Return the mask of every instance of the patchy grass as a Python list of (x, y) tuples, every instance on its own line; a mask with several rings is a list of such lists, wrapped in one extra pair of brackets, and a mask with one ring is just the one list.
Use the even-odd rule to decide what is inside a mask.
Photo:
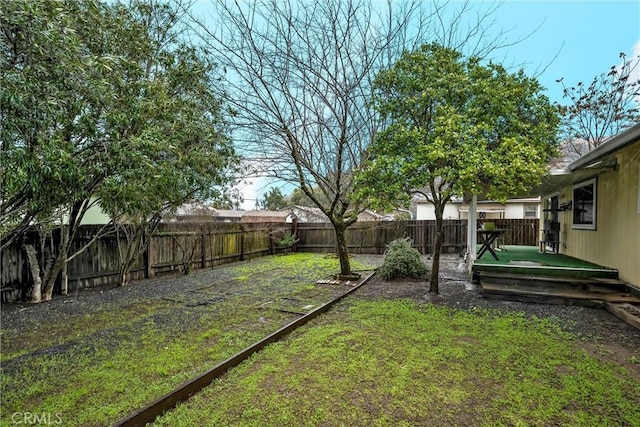
[(478, 310), (469, 312), (404, 301), (355, 302), (350, 298), (328, 314), (293, 333), (288, 339), (270, 346), (187, 402), (156, 421), (159, 426), (225, 425), (244, 426), (412, 426), (416, 425), (539, 426), (555, 425), (598, 426), (640, 425), (640, 385), (617, 366), (599, 361), (578, 348), (573, 338), (565, 334), (551, 321), (526, 319), (523, 315)]
[(44, 323), (36, 325), (33, 331), (12, 331), (10, 325), (3, 325), (1, 361), (11, 360), (40, 350), (73, 342), (81, 338), (95, 334), (107, 328), (117, 327), (132, 323), (168, 308), (171, 304), (163, 300), (152, 300), (141, 303), (133, 303), (114, 311), (109, 307), (99, 307), (92, 313), (86, 315), (65, 319), (63, 324), (57, 323)]
[[(178, 294), (170, 299), (148, 299), (118, 307), (92, 307), (88, 304), (85, 312), (69, 318), (57, 319), (56, 324), (33, 322), (29, 329), (23, 331), (3, 323), (2, 344), (2, 411), (0, 425), (11, 425), (13, 413), (49, 414), (56, 421), (60, 418), (64, 426), (101, 426), (111, 424), (143, 406), (279, 328), (297, 316), (281, 310), (321, 304), (345, 289), (316, 285), (315, 281), (338, 271), (338, 260), (315, 254), (294, 254), (256, 259), (211, 271), (199, 271), (184, 279), (196, 282), (195, 291)], [(354, 269), (370, 267), (354, 261)], [(197, 305), (197, 301), (213, 301), (209, 304)], [(144, 282), (132, 286), (146, 286)]]

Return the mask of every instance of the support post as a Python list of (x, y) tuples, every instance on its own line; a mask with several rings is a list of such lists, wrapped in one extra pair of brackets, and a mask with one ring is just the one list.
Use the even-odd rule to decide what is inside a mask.
[(468, 216), (467, 251), (467, 261), (470, 271), (472, 265), (476, 258), (477, 234), (477, 196), (478, 195), (474, 194), (471, 199), (470, 203)]

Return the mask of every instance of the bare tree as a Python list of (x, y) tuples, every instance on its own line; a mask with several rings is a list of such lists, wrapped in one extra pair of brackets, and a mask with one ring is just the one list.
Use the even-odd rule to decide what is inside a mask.
[(250, 156), (264, 165), (263, 175), (294, 183), (327, 217), (335, 229), (337, 251), (342, 275), (351, 275), (351, 270), (347, 248), (346, 231), (365, 207), (353, 198), (354, 174), (361, 165), (378, 128), (378, 118), (370, 107), (372, 80), (376, 73), (392, 64), (407, 49), (412, 49), (427, 38), (441, 39), (443, 43), (469, 46), (473, 53), (487, 54), (502, 43), (501, 31), (488, 43), (482, 24), (495, 9), (489, 8), (476, 15), (471, 27), (461, 21), (460, 14), (477, 12), (469, 1), (453, 14), (446, 14), (448, 4), (416, 1), (382, 3), (365, 0), (329, 0), (302, 2), (275, 0), (242, 3), (219, 0), (210, 24), (200, 18), (193, 18), (201, 32), (203, 41), (226, 69), (227, 102), (234, 107), (236, 128), (235, 139)]
[(620, 53), (622, 64), (612, 66), (608, 72), (596, 76), (588, 86), (581, 81), (575, 86), (567, 87), (562, 78), (556, 81), (562, 85), (564, 97), (568, 99), (568, 105), (563, 108), (564, 117), (563, 124), (563, 153), (570, 158), (577, 158), (596, 148), (610, 137), (619, 133), (626, 128), (640, 121), (640, 79), (632, 77), (640, 66), (640, 55), (627, 61), (626, 54)]

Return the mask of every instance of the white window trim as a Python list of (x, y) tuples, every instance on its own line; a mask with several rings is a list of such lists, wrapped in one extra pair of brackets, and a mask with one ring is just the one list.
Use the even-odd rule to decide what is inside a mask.
[[(523, 218), (526, 219), (534, 219), (539, 218), (539, 208), (540, 210), (539, 204), (531, 203), (527, 203), (523, 204)], [(531, 213), (534, 215), (531, 215), (527, 216), (527, 213)], [(528, 207), (531, 210), (527, 210)]]
[(572, 205), (572, 209), (577, 209), (576, 202), (574, 199), (575, 189), (587, 186), (593, 183), (593, 220), (592, 224), (577, 224), (573, 223), (573, 213), (572, 216), (572, 229), (592, 230), (596, 230), (597, 228), (597, 178), (592, 178), (594, 179), (587, 180), (573, 186), (571, 196), (573, 201)]

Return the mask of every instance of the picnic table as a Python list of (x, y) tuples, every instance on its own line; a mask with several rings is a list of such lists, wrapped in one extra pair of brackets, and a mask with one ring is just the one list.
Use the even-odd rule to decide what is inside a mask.
[(477, 231), (480, 238), (480, 242), (482, 245), (478, 253), (477, 259), (479, 259), (488, 251), (496, 260), (500, 260), (499, 259), (495, 251), (492, 247), (492, 245), (497, 238), (501, 235), (510, 230), (507, 229), (496, 229), (488, 230), (482, 229)]

